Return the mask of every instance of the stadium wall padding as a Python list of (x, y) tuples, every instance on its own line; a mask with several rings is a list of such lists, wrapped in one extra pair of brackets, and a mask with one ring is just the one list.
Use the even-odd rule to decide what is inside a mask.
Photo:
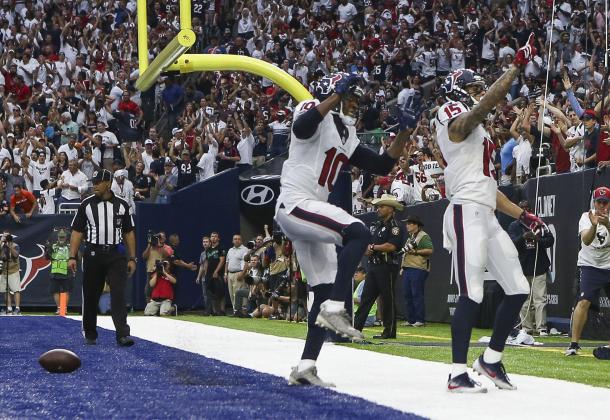
[[(177, 254), (183, 261), (198, 263), (202, 247), (201, 237), (214, 231), (219, 233), (222, 245), (226, 251), (232, 246), (232, 235), (240, 232), (239, 217), (239, 194), (238, 169), (233, 169), (218, 174), (204, 182), (194, 184), (173, 194), (169, 204), (138, 203), (136, 223), (137, 239), (138, 267), (134, 280), (133, 302), (136, 309), (141, 309), (145, 306), (144, 289), (146, 278), (145, 262), (141, 255), (146, 247), (148, 230), (155, 232), (164, 231), (169, 239), (170, 234), (177, 233), (181, 239)], [(177, 274), (178, 280), (176, 287), (176, 302), (180, 310), (187, 310), (193, 307), (200, 306), (202, 293), (201, 286), (195, 283), (196, 273), (179, 267)]]

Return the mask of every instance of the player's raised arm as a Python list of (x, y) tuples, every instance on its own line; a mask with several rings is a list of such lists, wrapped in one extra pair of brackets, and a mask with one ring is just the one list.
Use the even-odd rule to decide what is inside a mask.
[(471, 110), (457, 117), (449, 126), (449, 139), (454, 142), (460, 142), (464, 140), (472, 130), (482, 122), (488, 114), (509, 91), (513, 81), (519, 74), (521, 70), (536, 54), (536, 49), (534, 46), (534, 35), (532, 32), (525, 46), (519, 49), (516, 55), (512, 65), (499, 79), (494, 82), (487, 92), (483, 94), (480, 87), (476, 84), (469, 85), (464, 88), (469, 95), (478, 101)]
[[(351, 95), (362, 79), (358, 74), (351, 74), (346, 76), (340, 75), (333, 75), (322, 78), (316, 85), (315, 90), (315, 96), (318, 98), (325, 98), (318, 104), (313, 100), (302, 103), (297, 107), (296, 112), (305, 111), (296, 117), (293, 123), (293, 134), (298, 138), (303, 140), (311, 138), (315, 133), (319, 125), (327, 114), (333, 110), (341, 106), (342, 100)], [(301, 110), (297, 109), (301, 106)]]

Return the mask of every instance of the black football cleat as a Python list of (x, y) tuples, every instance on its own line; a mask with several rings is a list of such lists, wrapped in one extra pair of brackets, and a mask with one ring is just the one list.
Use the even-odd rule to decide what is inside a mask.
[(486, 363), (481, 355), (473, 364), (473, 370), (479, 374), (489, 378), (499, 389), (508, 390), (517, 390), (516, 386), (512, 385), (507, 375), (503, 364), (501, 361), (497, 363)]
[(118, 345), (122, 347), (129, 347), (134, 345), (135, 343), (133, 339), (129, 336), (124, 336), (117, 339), (117, 341)]
[(447, 387), (447, 391), (453, 393), (487, 393), (487, 388), (483, 387), (480, 383), (473, 380), (469, 377), (468, 373), (464, 373), (453, 378), (449, 375)]

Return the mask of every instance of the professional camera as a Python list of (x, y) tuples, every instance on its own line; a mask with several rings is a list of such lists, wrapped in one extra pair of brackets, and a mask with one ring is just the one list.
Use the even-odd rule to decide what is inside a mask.
[(265, 292), (265, 297), (268, 298), (274, 299), (278, 299), (284, 290), (288, 285), (289, 281), (289, 278), (287, 274), (281, 276), (281, 280), (277, 287), (272, 291), (269, 291)]
[(417, 243), (414, 238), (409, 238), (401, 250), (401, 253), (407, 253), (417, 248)]
[(1, 240), (5, 242), (12, 242), (13, 238), (13, 237), (10, 233), (6, 233), (2, 235)]
[(155, 268), (157, 275), (159, 275), (163, 274), (164, 270), (164, 268), (167, 263), (166, 261), (156, 260), (155, 263)]
[(157, 232), (157, 234), (154, 234), (152, 230), (149, 230), (147, 234), (147, 242), (153, 246), (159, 246), (160, 244), (160, 236)]
[(256, 245), (255, 241), (251, 240), (246, 243), (246, 247), (251, 250), (253, 250), (256, 246)]

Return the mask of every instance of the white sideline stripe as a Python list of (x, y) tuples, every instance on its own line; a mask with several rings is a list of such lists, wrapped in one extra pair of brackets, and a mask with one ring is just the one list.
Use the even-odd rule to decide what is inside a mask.
[[(450, 365), (437, 362), (429, 362), (329, 344), (325, 344), (318, 363), (319, 373), (323, 380), (336, 383), (337, 391), (355, 396), (399, 410), (437, 419), (514, 419), (520, 417), (551, 419), (595, 418), (607, 412), (610, 399), (610, 390), (566, 381), (520, 375), (511, 375), (511, 380), (519, 387), (517, 391), (499, 391), (488, 379), (480, 379), (488, 389), (488, 393), (475, 395), (449, 394), (446, 390), (446, 382)], [(303, 347), (304, 340), (279, 337), (157, 317), (130, 317), (129, 322), (133, 336), (261, 372), (287, 378), (291, 367), (298, 363)], [(114, 330), (111, 317), (98, 317), (98, 326)], [(558, 354), (558, 364), (563, 356)]]

